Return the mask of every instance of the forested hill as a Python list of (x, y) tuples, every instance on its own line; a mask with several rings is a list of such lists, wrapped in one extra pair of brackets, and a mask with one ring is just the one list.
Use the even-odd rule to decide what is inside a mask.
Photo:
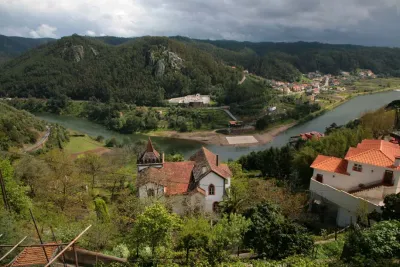
[(50, 98), (60, 94), (69, 96), (73, 99), (88, 99), (94, 97), (99, 100), (104, 101), (111, 100), (134, 103), (141, 105), (156, 105), (165, 99), (192, 93), (217, 94), (235, 84), (241, 79), (242, 75), (239, 70), (234, 70), (208, 53), (188, 44), (164, 37), (146, 37), (138, 38), (117, 46), (109, 45), (98, 39), (74, 35), (34, 49), (3, 65), (0, 70), (0, 96), (9, 96)]
[(34, 143), (36, 142), (40, 132), (44, 132), (46, 130), (45, 123), (26, 111), (21, 111), (16, 109), (1, 102), (0, 103), (0, 150), (6, 150), (10, 147), (19, 147), (25, 144)]
[[(194, 93), (211, 94), (222, 104), (228, 104), (239, 101), (231, 100), (238, 95), (242, 103), (252, 99), (252, 97), (244, 99), (240, 95), (243, 89), (236, 85), (241, 78), (240, 67), (235, 70), (229, 66), (240, 66), (264, 78), (288, 81), (298, 81), (303, 73), (319, 70), (324, 73), (336, 74), (340, 71), (352, 71), (358, 69), (370, 69), (375, 73), (382, 76), (400, 76), (400, 48), (369, 47), (349, 45), (336, 45), (300, 42), (294, 43), (275, 43), (267, 42), (259, 43), (228, 41), (195, 40), (183, 37), (154, 37), (124, 38), (108, 36), (104, 37), (84, 37), (73, 35), (39, 46), (0, 66), (0, 96), (9, 96), (49, 98), (65, 94), (73, 99), (87, 100), (93, 97), (104, 102), (111, 101), (134, 103), (140, 105), (160, 105), (165, 99)], [(261, 96), (267, 87), (263, 85), (261, 89), (249, 88), (253, 96)], [(15, 45), (12, 49), (22, 51), (22, 47)]]
[(352, 71), (358, 68), (363, 69), (370, 69), (377, 74), (387, 76), (400, 76), (400, 48), (374, 47), (370, 47), (351, 45), (338, 45), (318, 43), (316, 42), (310, 43), (306, 42), (284, 43), (262, 42), (258, 43), (230, 41), (195, 40), (182, 37), (173, 37), (183, 42), (190, 43), (203, 50), (208, 52), (232, 65), (240, 65), (252, 72), (268, 78), (281, 80), (292, 81), (298, 79), (300, 73), (306, 73), (318, 70), (324, 73), (336, 74), (340, 71)]
[(43, 44), (54, 41), (56, 39), (48, 38), (29, 38), (9, 36), (0, 35), (0, 64), (5, 62), (31, 49)]

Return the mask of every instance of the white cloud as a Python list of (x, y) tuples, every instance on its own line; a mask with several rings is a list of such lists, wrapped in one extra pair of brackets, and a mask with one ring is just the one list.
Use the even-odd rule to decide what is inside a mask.
[[(127, 37), (147, 35), (181, 35), (199, 38), (208, 38), (213, 39), (232, 38), (240, 40), (262, 41), (299, 40), (307, 38), (323, 41), (328, 39), (338, 42), (346, 42), (339, 33), (347, 33), (350, 37), (354, 33), (361, 34), (370, 40), (380, 41), (387, 37), (392, 40), (398, 35), (398, 31), (394, 25), (398, 25), (399, 15), (397, 11), (399, 7), (399, 0), (245, 0), (226, 0), (222, 1), (208, 0), (95, 0), (0, 0), (0, 33), (34, 37), (70, 35), (74, 33), (99, 34)], [(35, 30), (25, 30), (32, 29), (32, 25), (41, 25)]]
[(55, 33), (57, 30), (57, 28), (46, 24), (42, 24), (35, 29), (37, 30), (30, 30), (29, 35), (34, 38), (42, 38), (44, 37), (57, 38), (57, 34)]
[(91, 36), (96, 36), (96, 32), (89, 30), (87, 30), (86, 33), (86, 35)]

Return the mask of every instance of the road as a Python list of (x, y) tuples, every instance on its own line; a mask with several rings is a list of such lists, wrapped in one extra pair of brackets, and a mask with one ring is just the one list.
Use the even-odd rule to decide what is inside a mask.
[(48, 126), (46, 126), (47, 130), (46, 134), (39, 140), (36, 143), (30, 147), (25, 149), (25, 152), (31, 152), (36, 150), (40, 147), (46, 142), (47, 142), (49, 136), (51, 132), (51, 128)]
[(227, 109), (223, 109), (228, 115), (229, 116), (233, 119), (231, 120), (238, 121), (238, 119)]
[(242, 77), (241, 81), (238, 82), (239, 86), (240, 85), (246, 80), (246, 76), (247, 75), (243, 74), (243, 79)]
[(327, 75), (325, 83), (325, 87), (328, 87), (329, 85), (329, 78)]

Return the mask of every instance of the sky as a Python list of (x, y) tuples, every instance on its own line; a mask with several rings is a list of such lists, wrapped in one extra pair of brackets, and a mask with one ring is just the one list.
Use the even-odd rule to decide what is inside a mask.
[(222, 39), (244, 41), (283, 41), (287, 42), (298, 41), (316, 41), (328, 43), (345, 43), (384, 46), (400, 46), (400, 0), (233, 0), (73, 0), (0, 0), (0, 34), (11, 36), (18, 36), (38, 38), (43, 37), (58, 38), (76, 33), (80, 35), (134, 37), (147, 35), (158, 36), (172, 36), (179, 35), (201, 39)]

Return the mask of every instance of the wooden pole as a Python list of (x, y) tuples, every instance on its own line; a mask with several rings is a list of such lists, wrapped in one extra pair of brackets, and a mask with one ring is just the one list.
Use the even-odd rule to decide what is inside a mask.
[[(17, 247), (54, 247), (62, 245), (66, 245), (69, 243), (60, 243), (58, 244), (42, 244), (26, 245), (20, 245)], [(0, 248), (12, 247), (15, 245), (0, 245)]]
[(75, 244), (73, 244), (73, 249), (75, 260), (75, 266), (78, 267), (79, 267), (78, 262), (78, 258), (75, 246)]
[(84, 230), (69, 243), (65, 248), (54, 257), (53, 257), (51, 261), (44, 266), (44, 267), (48, 267), (49, 266), (58, 258), (70, 247), (84, 234), (87, 230), (89, 230), (92, 225), (90, 225)]
[(0, 184), (2, 192), (3, 200), (5, 208), (5, 210), (10, 211), (10, 207), (8, 202), (6, 193), (5, 184), (2, 174), (1, 169), (0, 172)]
[(1, 258), (0, 257), (0, 262), (4, 259), (15, 249), (20, 245), (18, 244), (20, 244), (28, 237), (26, 236), (22, 239), (14, 246)]
[[(43, 245), (43, 242), (39, 231), (37, 225), (33, 214), (31, 209), (29, 209), (31, 217), (33, 222), (38, 236), (41, 244)], [(48, 263), (49, 261), (49, 259), (47, 255), (45, 247), (43, 246), (42, 248), (47, 261)]]

